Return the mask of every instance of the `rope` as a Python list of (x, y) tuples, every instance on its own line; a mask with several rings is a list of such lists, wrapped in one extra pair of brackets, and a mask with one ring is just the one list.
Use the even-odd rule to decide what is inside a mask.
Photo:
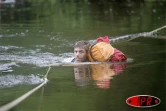
[[(110, 42), (114, 43), (120, 41), (118, 40), (122, 40), (130, 41), (136, 38), (143, 36), (145, 37), (146, 36), (151, 36), (158, 31), (163, 29), (166, 28), (166, 24), (165, 26), (163, 26), (159, 28), (149, 32), (144, 32), (135, 34), (131, 34), (117, 37), (115, 37), (111, 39), (110, 38)], [(90, 41), (92, 43), (95, 41)], [(126, 40), (126, 39), (127, 39), (128, 40)]]
[(165, 26), (159, 28), (149, 32), (144, 33), (140, 35), (130, 39), (127, 41), (130, 41), (141, 36), (145, 36), (143, 37), (148, 36), (149, 36), (157, 32), (158, 31), (163, 29), (166, 28), (166, 24)]
[(42, 87), (42, 89), (40, 99), (38, 107), (38, 111), (40, 111), (41, 107), (41, 105), (43, 97), (44, 91), (44, 87)]
[(0, 107), (0, 111), (7, 111), (12, 108), (14, 107), (24, 100), (29, 96), (40, 88), (45, 84), (48, 82), (47, 76), (51, 68), (49, 65), (49, 68), (47, 72), (44, 77), (44, 82), (39, 85), (33, 89), (26, 93), (20, 97), (9, 103), (5, 105)]
[(49, 67), (46, 74), (45, 73), (44, 79), (47, 79), (48, 74), (51, 68), (51, 66), (47, 66)]
[[(166, 24), (165, 26), (159, 28), (148, 33), (154, 33), (165, 28), (166, 28)], [(146, 35), (145, 34), (145, 36), (146, 36)]]

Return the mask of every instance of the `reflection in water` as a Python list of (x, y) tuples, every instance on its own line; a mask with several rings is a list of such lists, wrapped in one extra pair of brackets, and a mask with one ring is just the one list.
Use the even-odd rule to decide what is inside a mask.
[(94, 64), (96, 65), (91, 65), (92, 75), (93, 80), (97, 81), (96, 82), (97, 87), (102, 88), (110, 88), (110, 80), (113, 79), (113, 76), (118, 74), (123, 71), (123, 70), (126, 66), (126, 64)]
[(91, 75), (90, 66), (89, 65), (85, 65), (83, 66), (75, 66), (74, 69), (75, 79), (78, 87), (79, 86), (84, 86), (88, 84), (89, 80), (91, 80)]
[(123, 71), (123, 70), (127, 65), (124, 63), (115, 63), (111, 64), (105, 63), (107, 64), (93, 64), (89, 65), (79, 66), (74, 67), (75, 81), (76, 79), (77, 86), (85, 86), (90, 84), (90, 80), (92, 80), (96, 83), (95, 84), (98, 88), (102, 88), (106, 89), (110, 88), (110, 80), (113, 79), (113, 76), (118, 74)]

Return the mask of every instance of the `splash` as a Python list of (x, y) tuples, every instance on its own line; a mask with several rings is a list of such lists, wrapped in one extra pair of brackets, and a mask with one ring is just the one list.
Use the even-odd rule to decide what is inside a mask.
[(0, 48), (6, 51), (10, 49), (21, 49), (21, 51), (17, 51), (7, 52), (2, 51), (4, 52), (0, 54), (0, 62), (3, 61), (9, 61), (12, 63), (2, 63), (1, 62), (0, 67), (1, 65), (0, 70), (7, 70), (11, 69), (11, 66), (16, 66), (20, 63), (25, 64), (30, 64), (35, 65), (39, 67), (44, 67), (48, 66), (52, 64), (59, 63), (66, 61), (68, 58), (72, 58), (73, 54), (74, 53), (65, 53), (57, 55), (56, 55), (52, 53), (46, 52), (45, 53), (41, 52), (38, 50), (31, 50), (23, 49), (22, 47), (10, 46), (1, 46)]
[(13, 86), (22, 85), (30, 85), (39, 84), (43, 82), (45, 80), (41, 78), (40, 77), (33, 74), (27, 75), (17, 75), (13, 74), (11, 75), (6, 75), (0, 76), (0, 88), (15, 87)]
[(0, 71), (5, 72), (12, 72), (13, 70), (12, 71), (12, 66), (19, 66), (14, 62), (10, 62), (12, 63), (2, 63), (4, 64), (0, 63)]
[(24, 47), (20, 47), (8, 45), (9, 46), (0, 46), (0, 51), (6, 51), (12, 49), (22, 49)]

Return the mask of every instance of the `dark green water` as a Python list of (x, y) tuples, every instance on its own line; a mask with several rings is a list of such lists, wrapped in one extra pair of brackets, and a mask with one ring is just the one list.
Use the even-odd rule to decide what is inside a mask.
[[(141, 0), (138, 2), (131, 1), (125, 2), (110, 2), (106, 1), (94, 2), (93, 0), (75, 1), (63, 0), (49, 1), (40, 0), (34, 1), (21, 6), (17, 5), (13, 7), (4, 8), (1, 3), (0, 22), (0, 106), (6, 104), (27, 92), (43, 82), (42, 77), (45, 75), (49, 65), (64, 62), (73, 57), (73, 46), (76, 41), (83, 40), (94, 40), (98, 37), (108, 35), (111, 39), (126, 35), (134, 34), (151, 31), (163, 26), (166, 25), (166, 2), (161, 0), (159, 1)], [(45, 86), (34, 93), (25, 100), (11, 110), (12, 111), (135, 111), (139, 110), (156, 111), (162, 111), (166, 110), (165, 105), (165, 91), (166, 43), (166, 39), (158, 39), (161, 38), (166, 38), (166, 29), (163, 29), (156, 34), (149, 37), (141, 37), (128, 41), (119, 41), (111, 45), (124, 52), (129, 59), (124, 69), (120, 68), (121, 72), (116, 75), (113, 72), (111, 78), (107, 75), (109, 82), (99, 82), (101, 86), (99, 86), (92, 73), (88, 72), (81, 75), (75, 73), (75, 67), (71, 66), (61, 67), (63, 66), (52, 67), (48, 76), (48, 82)], [(131, 107), (126, 104), (126, 99), (129, 97), (135, 95), (152, 95), (161, 99), (161, 104), (153, 108), (141, 109)], [(82, 67), (87, 71), (94, 65)], [(115, 71), (115, 68), (111, 68), (110, 71)]]

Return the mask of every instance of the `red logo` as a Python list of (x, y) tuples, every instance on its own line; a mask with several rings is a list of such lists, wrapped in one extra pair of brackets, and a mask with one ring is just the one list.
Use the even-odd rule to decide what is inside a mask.
[(140, 108), (144, 108), (153, 107), (159, 105), (161, 101), (160, 100), (160, 99), (154, 96), (148, 95), (135, 95), (137, 96), (133, 96), (126, 99), (126, 103), (131, 106)]

